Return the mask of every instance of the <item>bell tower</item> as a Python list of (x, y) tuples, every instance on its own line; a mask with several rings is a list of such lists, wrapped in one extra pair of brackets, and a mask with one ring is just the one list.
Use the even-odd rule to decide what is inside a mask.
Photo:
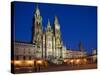
[(37, 5), (34, 16), (33, 23), (33, 34), (32, 43), (34, 43), (35, 44), (37, 49), (36, 52), (38, 57), (41, 57), (42, 52), (41, 54), (42, 50), (42, 18), (40, 14), (40, 9), (39, 11), (38, 5)]
[(84, 52), (83, 44), (82, 41), (80, 41), (79, 46), (79, 50), (83, 52)]
[(61, 55), (62, 51), (61, 53), (62, 49), (61, 38), (61, 34), (60, 27), (57, 16), (55, 16), (54, 25), (54, 29), (55, 41), (55, 49), (56, 57), (58, 58), (62, 57), (62, 53)]
[(48, 20), (46, 31), (46, 51), (47, 57), (45, 58), (50, 59), (51, 59), (53, 55), (53, 52), (52, 54), (53, 50), (52, 48), (53, 44), (52, 46), (52, 40), (53, 36), (51, 27), (49, 19)]

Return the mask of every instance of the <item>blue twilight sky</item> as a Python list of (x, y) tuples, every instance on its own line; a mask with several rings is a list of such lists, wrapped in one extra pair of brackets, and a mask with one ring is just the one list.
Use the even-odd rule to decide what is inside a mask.
[[(44, 29), (47, 25), (48, 18), (49, 18), (51, 25), (52, 26), (53, 26), (54, 18), (55, 14), (58, 18), (58, 20), (61, 28), (62, 38), (64, 45), (68, 47), (66, 48), (69, 48), (77, 50), (80, 48), (78, 46), (80, 41), (82, 41), (83, 44), (85, 49), (88, 53), (91, 53), (91, 49), (93, 49), (97, 48), (97, 7), (93, 6), (87, 6), (71, 5), (54, 4), (48, 4), (38, 3), (38, 7), (39, 7), (42, 18), (42, 25)], [(13, 33), (14, 31), (15, 40), (17, 41), (30, 42), (32, 38), (32, 18), (34, 17), (34, 13), (37, 3), (25, 2), (14, 2), (14, 29)]]

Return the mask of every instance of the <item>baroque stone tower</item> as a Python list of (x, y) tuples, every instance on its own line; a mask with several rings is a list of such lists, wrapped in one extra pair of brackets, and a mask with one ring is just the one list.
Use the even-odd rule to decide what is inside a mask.
[(40, 12), (38, 6), (37, 6), (35, 11), (34, 18), (34, 22), (33, 25), (34, 23), (33, 27), (34, 25), (33, 30), (34, 35), (33, 33), (33, 38), (32, 42), (35, 43), (36, 47), (37, 51), (36, 49), (36, 54), (39, 59), (42, 55), (41, 53), (42, 49), (42, 17), (40, 16)]
[(46, 44), (45, 42), (46, 46), (46, 51), (47, 59), (48, 59), (52, 58), (53, 54), (52, 51), (53, 53), (53, 47), (52, 49), (53, 45), (52, 44), (53, 40), (52, 42), (53, 35), (50, 23), (49, 19), (48, 21), (46, 31)]
[(41, 58), (49, 60), (54, 59), (58, 59), (62, 57), (62, 49), (61, 36), (60, 27), (57, 16), (55, 16), (53, 27), (52, 29), (49, 19), (48, 18), (47, 28), (46, 26), (45, 31), (43, 31), (42, 24), (42, 18), (40, 14), (40, 12), (38, 6), (37, 7), (35, 11), (34, 19), (34, 23), (33, 27), (34, 25), (33, 30), (33, 38), (32, 43), (34, 43), (36, 47), (36, 53), (35, 53), (37, 58)]
[(55, 53), (57, 58), (61, 58), (62, 56), (62, 49), (61, 36), (60, 26), (58, 20), (57, 16), (55, 16), (54, 25), (54, 29), (55, 41)]
[(83, 52), (84, 52), (84, 49), (82, 41), (80, 41), (79, 46), (79, 50)]

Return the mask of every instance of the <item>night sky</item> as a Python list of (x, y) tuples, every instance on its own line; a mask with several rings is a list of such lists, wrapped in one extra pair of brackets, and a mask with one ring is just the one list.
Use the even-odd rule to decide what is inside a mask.
[[(54, 4), (48, 4), (38, 3), (38, 6), (40, 10), (40, 13), (42, 17), (42, 25), (44, 29), (47, 25), (48, 18), (50, 21), (52, 27), (53, 25), (55, 15), (56, 17), (57, 15), (60, 26), (62, 35), (62, 39), (65, 46), (68, 48), (76, 50), (79, 50), (79, 48), (78, 46), (80, 41), (82, 42), (85, 49), (88, 53), (91, 53), (92, 49), (97, 49), (97, 7), (93, 6), (87, 6), (71, 5)], [(14, 33), (15, 41), (30, 42), (31, 42), (32, 36), (32, 19), (34, 16), (34, 14), (37, 3), (25, 2), (14, 2), (14, 15), (11, 16), (14, 16)]]

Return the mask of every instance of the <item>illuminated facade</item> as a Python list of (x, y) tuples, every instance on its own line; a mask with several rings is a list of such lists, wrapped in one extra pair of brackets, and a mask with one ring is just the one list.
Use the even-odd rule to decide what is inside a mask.
[(42, 21), (42, 16), (40, 15), (40, 11), (37, 5), (33, 19), (33, 26), (32, 30), (33, 28), (32, 35), (33, 33), (32, 38), (32, 43), (28, 43), (16, 42), (14, 44), (14, 60), (27, 60), (40, 59), (49, 60), (53, 61), (53, 60), (57, 59), (57, 60), (66, 58), (81, 57), (85, 55), (82, 45), (81, 43), (80, 46), (80, 51), (66, 50), (68, 49), (64, 46), (63, 45), (61, 38), (60, 24), (59, 24), (57, 16), (55, 16), (54, 23), (53, 22), (53, 26), (52, 28), (49, 20), (48, 18), (48, 21), (47, 26), (43, 32)]
[(37, 54), (37, 58), (41, 58), (41, 57), (45, 59), (58, 58), (62, 57), (62, 53), (61, 55), (62, 51), (61, 36), (59, 22), (58, 23), (58, 19), (59, 18), (55, 17), (54, 24), (54, 28), (51, 27), (49, 19), (48, 18), (47, 28), (46, 26), (45, 31), (43, 31), (42, 22), (42, 18), (40, 14), (39, 8), (37, 7), (35, 11), (34, 20), (34, 22), (33, 27), (34, 25), (33, 30), (33, 41), (32, 39), (33, 42), (31, 43), (35, 43), (36, 46), (38, 51)]

